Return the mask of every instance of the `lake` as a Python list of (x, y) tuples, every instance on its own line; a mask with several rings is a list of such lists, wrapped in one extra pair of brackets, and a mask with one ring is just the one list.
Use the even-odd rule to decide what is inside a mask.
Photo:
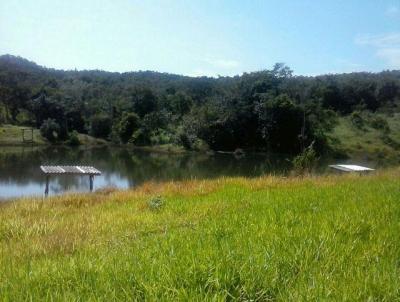
[[(94, 189), (113, 187), (124, 189), (134, 187), (146, 181), (160, 181), (213, 178), (224, 176), (239, 176), (254, 177), (266, 174), (285, 175), (290, 171), (291, 164), (287, 157), (261, 153), (253, 153), (240, 157), (227, 153), (216, 153), (212, 155), (197, 153), (171, 154), (138, 150), (120, 147), (108, 147), (87, 148), (49, 147), (45, 148), (29, 147), (0, 147), (0, 200), (22, 196), (43, 196), (45, 185), (45, 178), (40, 169), (40, 165), (88, 165), (96, 167), (102, 172), (102, 176), (96, 176), (94, 182)], [(73, 191), (84, 192), (89, 190), (89, 176), (64, 175), (62, 176), (51, 176), (49, 191), (50, 195)], [(319, 172), (326, 172), (328, 163), (334, 163), (334, 160), (323, 160), (320, 165)], [(367, 161), (357, 160), (356, 163), (376, 167), (376, 164)], [(342, 162), (350, 163), (355, 161), (347, 160)]]
[[(4, 199), (21, 196), (44, 195), (45, 178), (40, 169), (40, 165), (91, 165), (102, 171), (102, 175), (94, 178), (94, 190), (105, 187), (129, 188), (134, 187), (146, 181), (165, 181), (172, 180), (212, 178), (223, 176), (258, 176), (268, 173), (285, 174), (291, 165), (287, 159), (265, 154), (247, 154), (239, 158), (233, 154), (226, 154), (218, 153), (211, 155), (199, 153), (171, 154), (152, 152), (115, 147), (85, 148), (50, 147), (46, 148), (28, 147), (1, 147), (0, 152), (0, 198)], [(64, 175), (50, 178), (50, 194), (57, 194), (69, 191), (89, 191), (89, 177), (82, 176)]]

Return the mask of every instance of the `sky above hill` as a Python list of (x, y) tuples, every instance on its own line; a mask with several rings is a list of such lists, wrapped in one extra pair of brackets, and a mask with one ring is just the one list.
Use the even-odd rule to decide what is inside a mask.
[(164, 0), (84, 0), (0, 0), (0, 54), (7, 53), (24, 57), (46, 67), (62, 69), (101, 69), (109, 71), (125, 71), (150, 70), (196, 76), (234, 75), (269, 68), (276, 62), (284, 62), (294, 70), (295, 74), (310, 75), (359, 71), (380, 71), (386, 69), (400, 69), (400, 0), (272, 0), (268, 1)]

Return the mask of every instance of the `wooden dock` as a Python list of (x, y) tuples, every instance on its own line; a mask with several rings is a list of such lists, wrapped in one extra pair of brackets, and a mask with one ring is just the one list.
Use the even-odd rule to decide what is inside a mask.
[(43, 165), (39, 167), (46, 176), (46, 179), (45, 196), (47, 196), (49, 192), (49, 179), (51, 175), (87, 175), (89, 176), (90, 186), (90, 190), (92, 193), (93, 189), (94, 175), (101, 175), (101, 172), (97, 169), (91, 166), (51, 166)]

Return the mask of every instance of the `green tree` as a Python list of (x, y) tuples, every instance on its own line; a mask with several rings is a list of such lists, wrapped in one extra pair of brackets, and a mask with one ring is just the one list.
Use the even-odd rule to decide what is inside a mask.
[(130, 139), (135, 131), (139, 129), (140, 121), (140, 119), (138, 115), (134, 113), (125, 113), (117, 124), (116, 129), (118, 135), (120, 139), (123, 143), (127, 143)]
[(42, 124), (40, 128), (40, 131), (41, 135), (51, 142), (55, 142), (59, 137), (60, 131), (60, 127), (58, 123), (53, 119), (46, 119)]
[(275, 151), (287, 153), (297, 153), (301, 150), (299, 136), (300, 135), (304, 120), (304, 110), (285, 94), (283, 94), (271, 99), (262, 99), (256, 108), (259, 119), (259, 132), (266, 145)]
[(151, 90), (147, 88), (143, 88), (145, 89), (136, 89), (133, 95), (132, 94), (133, 109), (141, 118), (145, 116), (145, 115), (154, 111), (157, 109), (157, 98)]
[(91, 118), (90, 129), (90, 134), (95, 137), (107, 139), (109, 137), (111, 130), (112, 125), (112, 121), (110, 117), (107, 115), (103, 114), (100, 114), (96, 115)]

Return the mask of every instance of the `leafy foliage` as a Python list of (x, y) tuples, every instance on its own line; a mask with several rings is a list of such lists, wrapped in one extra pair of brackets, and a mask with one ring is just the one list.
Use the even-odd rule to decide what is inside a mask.
[(373, 117), (371, 121), (370, 120), (371, 127), (381, 130), (385, 133), (389, 133), (390, 132), (390, 128), (388, 122), (383, 118), (379, 116), (375, 116), (377, 117)]
[(120, 121), (116, 124), (116, 131), (120, 139), (123, 143), (127, 143), (132, 136), (134, 132), (134, 131), (138, 130), (139, 126), (139, 116), (134, 113), (125, 113), (122, 117)]
[(356, 111), (351, 114), (351, 121), (354, 126), (359, 129), (363, 129), (364, 127), (364, 119), (359, 111)]
[(311, 172), (311, 171), (315, 164), (317, 160), (317, 156), (316, 152), (314, 148), (314, 142), (312, 142), (307, 148), (293, 159), (294, 172), (298, 174), (302, 174), (306, 172)]
[(112, 121), (110, 117), (104, 114), (100, 114), (93, 116), (91, 119), (90, 130), (90, 134), (95, 137), (107, 139), (110, 134), (112, 125)]
[(78, 136), (78, 132), (74, 130), (75, 131), (72, 131), (69, 135), (69, 139), (68, 137), (67, 144), (69, 144), (71, 146), (77, 146), (81, 145), (81, 143)]
[(47, 139), (51, 142), (55, 142), (59, 136), (60, 132), (60, 127), (58, 123), (53, 119), (51, 119), (49, 118), (43, 122), (40, 128), (41, 135)]
[[(0, 121), (17, 125), (24, 124), (39, 127), (48, 119), (54, 120), (59, 126), (58, 140), (66, 140), (70, 132), (75, 131), (118, 142), (140, 145), (165, 144), (179, 144), (188, 149), (210, 148), (216, 150), (255, 149), (297, 154), (313, 141), (316, 152), (321, 153), (328, 149), (328, 135), (335, 125), (337, 116), (352, 114), (354, 125), (362, 128), (362, 116), (357, 112), (370, 111), (397, 112), (400, 99), (400, 71), (387, 71), (375, 74), (369, 73), (358, 73), (312, 77), (293, 76), (292, 69), (279, 62), (270, 70), (248, 73), (236, 77), (198, 78), (151, 72), (112, 73), (101, 71), (63, 71), (44, 68), (21, 58), (8, 55), (0, 57)], [(381, 127), (383, 132), (387, 131), (383, 121), (371, 121), (371, 127)]]

